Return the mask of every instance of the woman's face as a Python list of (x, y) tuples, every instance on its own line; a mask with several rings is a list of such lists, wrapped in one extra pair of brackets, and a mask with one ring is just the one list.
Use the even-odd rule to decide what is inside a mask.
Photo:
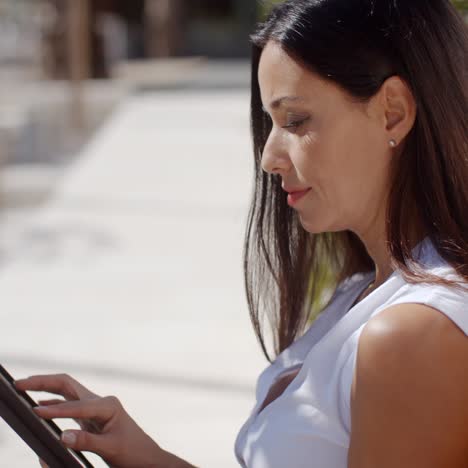
[[(270, 41), (263, 50), (258, 71), (258, 76), (264, 110), (270, 114), (273, 125), (262, 156), (262, 165), (264, 172), (280, 174), (284, 189), (310, 190), (292, 206), (297, 210), (303, 227), (313, 233), (350, 230), (363, 235), (379, 228), (384, 216), (390, 169), (391, 152), (388, 136), (378, 99), (372, 100), (367, 104), (352, 102), (351, 98), (335, 84), (324, 80), (295, 61), (283, 51), (277, 43)], [(285, 97), (280, 103), (272, 104), (277, 100)]]

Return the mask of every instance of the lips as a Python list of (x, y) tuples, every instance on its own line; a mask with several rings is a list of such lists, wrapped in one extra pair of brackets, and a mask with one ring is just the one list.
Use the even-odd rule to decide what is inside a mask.
[(291, 192), (289, 194), (287, 198), (287, 201), (288, 205), (293, 206), (308, 193), (311, 189), (310, 188), (308, 189), (299, 191)]
[(300, 187), (296, 188), (284, 186), (285, 187), (282, 187), (285, 192), (290, 193), (296, 193), (306, 191), (310, 189), (310, 187)]

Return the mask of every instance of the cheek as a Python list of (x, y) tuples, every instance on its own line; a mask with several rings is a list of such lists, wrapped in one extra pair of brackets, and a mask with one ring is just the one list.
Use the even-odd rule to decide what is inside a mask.
[(358, 212), (375, 200), (380, 198), (380, 194), (385, 186), (385, 176), (387, 172), (386, 164), (387, 158), (382, 154), (381, 145), (376, 137), (376, 131), (368, 125), (361, 123), (343, 134), (332, 143), (331, 153), (333, 167), (328, 175), (331, 175), (330, 186), (333, 191), (328, 197), (333, 197), (336, 206), (340, 206), (343, 215)]
[(349, 203), (353, 204), (356, 194), (360, 193), (369, 176), (369, 167), (371, 163), (365, 143), (357, 134), (361, 132), (353, 125), (346, 121), (342, 121), (323, 127), (320, 131), (310, 132), (303, 136), (297, 146), (297, 154), (302, 156), (297, 158), (296, 168), (310, 185), (318, 192), (319, 198), (336, 208), (340, 206), (344, 209)]
[(356, 115), (351, 118), (344, 118), (312, 129), (301, 137), (295, 136), (291, 142), (290, 153), (298, 176), (303, 182), (311, 185), (321, 194), (321, 198), (336, 202), (343, 203), (350, 199), (350, 194), (365, 192), (365, 187), (370, 185), (370, 179), (375, 179), (378, 175), (376, 171), (377, 166), (375, 158), (379, 156), (376, 151), (371, 131), (366, 123), (360, 120)]
[(347, 145), (342, 143), (344, 141), (338, 137), (335, 133), (331, 135), (327, 132), (311, 131), (302, 137), (299, 142), (297, 148), (297, 154), (302, 156), (297, 158), (297, 163), (296, 167), (303, 176), (313, 184), (318, 184), (320, 189), (324, 190), (332, 188), (340, 177), (341, 173), (346, 173), (349, 171), (342, 165), (350, 163), (347, 151)]
[(332, 134), (327, 135), (327, 151), (330, 165), (333, 169), (335, 176), (347, 185), (361, 186), (372, 174), (373, 167), (375, 167), (376, 150), (373, 135), (373, 130), (363, 121), (358, 118), (344, 120), (338, 125)]
[(296, 157), (295, 166), (300, 175), (307, 180), (316, 177), (320, 172), (320, 168), (322, 164), (320, 154), (320, 141), (317, 132), (308, 132), (297, 141), (295, 149)]

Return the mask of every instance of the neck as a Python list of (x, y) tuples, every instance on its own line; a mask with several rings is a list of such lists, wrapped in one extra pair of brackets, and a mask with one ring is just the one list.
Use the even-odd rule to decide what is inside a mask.
[[(370, 290), (365, 291), (368, 293), (375, 289), (385, 282), (392, 274), (394, 270), (392, 266), (391, 256), (388, 247), (388, 241), (384, 240), (375, 239), (364, 242), (364, 243), (369, 254), (373, 260), (375, 265), (375, 279), (371, 286)], [(410, 240), (410, 250), (412, 250), (426, 237), (426, 233), (424, 231), (413, 228), (409, 234)], [(379, 239), (386, 239), (383, 236)]]

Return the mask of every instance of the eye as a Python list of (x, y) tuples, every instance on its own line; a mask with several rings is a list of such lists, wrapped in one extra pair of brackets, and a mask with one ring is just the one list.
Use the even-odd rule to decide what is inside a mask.
[(282, 128), (287, 129), (297, 129), (303, 124), (310, 119), (308, 118), (304, 118), (306, 119), (302, 119), (294, 121), (293, 121), (284, 126), (282, 126)]
[(302, 121), (296, 121), (281, 127), (286, 129), (289, 128), (297, 128), (304, 122)]

